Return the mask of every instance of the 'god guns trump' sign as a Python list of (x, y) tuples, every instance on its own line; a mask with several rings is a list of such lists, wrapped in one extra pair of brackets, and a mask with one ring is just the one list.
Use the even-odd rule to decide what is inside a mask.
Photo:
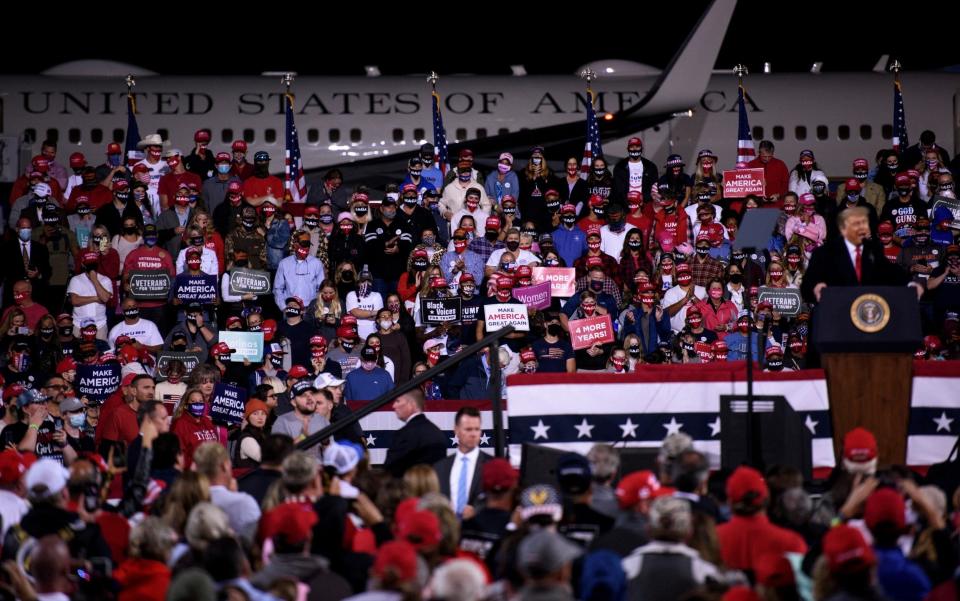
[(611, 319), (609, 315), (603, 315), (577, 320), (569, 321), (569, 326), (572, 346), (574, 350), (578, 350), (591, 347), (595, 344), (600, 345), (613, 342), (614, 336)]

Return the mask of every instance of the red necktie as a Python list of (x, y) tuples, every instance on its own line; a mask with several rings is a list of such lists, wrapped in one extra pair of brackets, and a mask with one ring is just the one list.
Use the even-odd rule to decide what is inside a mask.
[(862, 247), (858, 245), (855, 252), (855, 270), (858, 283), (862, 283), (862, 264), (861, 249)]

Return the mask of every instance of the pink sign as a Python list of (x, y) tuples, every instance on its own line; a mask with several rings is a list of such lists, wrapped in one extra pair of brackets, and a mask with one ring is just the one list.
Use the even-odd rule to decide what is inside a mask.
[(603, 315), (568, 322), (570, 333), (572, 346), (574, 350), (578, 350), (591, 347), (595, 344), (604, 344), (614, 342), (614, 336), (611, 318), (609, 315)]
[(576, 292), (575, 288), (576, 282), (575, 268), (571, 267), (533, 267), (532, 281), (536, 284), (544, 282), (550, 282), (551, 296), (559, 298), (568, 298), (573, 296)]
[(514, 297), (526, 304), (529, 308), (538, 309), (545, 309), (550, 307), (551, 303), (551, 284), (547, 281), (527, 287), (515, 288), (512, 292)]
[(763, 168), (750, 168), (746, 169), (725, 170), (723, 173), (723, 184), (724, 188), (723, 193), (724, 198), (742, 198), (748, 195), (753, 194), (761, 197), (765, 196), (765, 176)]

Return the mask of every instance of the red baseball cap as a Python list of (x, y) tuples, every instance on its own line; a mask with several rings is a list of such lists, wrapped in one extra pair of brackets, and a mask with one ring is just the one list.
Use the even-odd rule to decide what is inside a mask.
[(845, 191), (852, 191), (856, 192), (861, 190), (861, 186), (859, 182), (856, 178), (850, 178), (845, 181)]
[(586, 258), (586, 267), (590, 268), (593, 267), (603, 267), (603, 261), (601, 257), (595, 256), (591, 256)]
[(570, 213), (576, 214), (576, 207), (572, 204), (566, 203), (561, 206), (560, 211), (561, 214)]
[(870, 461), (876, 458), (878, 454), (878, 445), (875, 437), (869, 430), (859, 427), (850, 431), (844, 436), (843, 451), (844, 458), (850, 461), (858, 463), (862, 463)]
[(760, 601), (759, 595), (752, 589), (746, 586), (740, 585), (732, 587), (725, 592), (721, 598), (721, 601)]
[(357, 323), (357, 319), (354, 315), (350, 314), (346, 314), (341, 317), (341, 324), (350, 326), (356, 329)]
[(271, 319), (267, 319), (262, 322), (261, 327), (261, 331), (263, 334), (265, 341), (271, 341), (273, 338), (277, 329), (277, 324), (275, 320)]
[(519, 479), (519, 475), (516, 469), (512, 466), (508, 460), (501, 458), (495, 458), (487, 461), (483, 464), (481, 478), (483, 491), (502, 492), (508, 490), (518, 484)]
[[(528, 265), (521, 265), (516, 268), (516, 278), (532, 277), (532, 268)], [(599, 257), (593, 257), (591, 258), (599, 259)]]
[(513, 288), (514, 281), (512, 277), (503, 275), (497, 278), (497, 288), (501, 290), (508, 290)]
[(197, 143), (205, 144), (210, 142), (210, 131), (205, 129), (201, 129), (196, 131), (194, 137), (194, 141)]
[(241, 182), (235, 180), (228, 183), (227, 193), (240, 193), (242, 190), (242, 186)]
[(431, 278), (429, 284), (431, 288), (444, 288), (448, 287), (448, 283), (445, 278), (438, 276)]
[(19, 481), (26, 472), (29, 464), (25, 457), (18, 452), (12, 449), (7, 449), (0, 453), (0, 484), (11, 485)]
[[(729, 502), (733, 504), (748, 502), (752, 505), (760, 505), (769, 497), (769, 491), (761, 473), (751, 467), (741, 466), (734, 471), (726, 482), (726, 492)], [(750, 499), (746, 498), (751, 495)]]
[(867, 159), (863, 158), (858, 158), (853, 161), (853, 170), (862, 169), (869, 169), (869, 163)]
[(286, 543), (293, 545), (305, 543), (318, 519), (317, 515), (311, 506), (305, 503), (293, 502), (288, 502), (279, 505), (262, 516), (260, 524), (261, 535), (265, 539), (273, 539), (279, 536), (283, 536)]
[(638, 146), (643, 147), (643, 143), (640, 137), (632, 137), (628, 140), (627, 145), (627, 147), (634, 146)]
[(856, 573), (874, 567), (876, 560), (873, 551), (864, 539), (863, 535), (856, 528), (846, 525), (839, 525), (829, 530), (823, 538), (822, 543), (822, 554), (827, 558), (830, 571), (834, 573)]
[(231, 163), (231, 154), (224, 152), (220, 152), (215, 155), (215, 163)]
[(465, 148), (459, 152), (459, 159), (463, 160), (464, 159), (473, 159), (474, 155), (473, 151)]
[(685, 263), (680, 263), (676, 265), (676, 271), (678, 274), (683, 273), (690, 274), (691, 270), (689, 264)]
[(295, 378), (301, 378), (308, 377), (309, 373), (304, 366), (300, 365), (293, 365), (288, 372), (288, 376)]
[(521, 349), (520, 354), (520, 362), (525, 363), (536, 360), (536, 355), (530, 346), (525, 348)]
[(602, 206), (604, 203), (604, 198), (599, 195), (590, 195), (589, 202), (589, 206), (593, 207), (594, 206)]
[(765, 350), (765, 356), (769, 358), (769, 357), (777, 355), (783, 356), (783, 352), (782, 348), (778, 345), (772, 345)]
[(760, 557), (758, 562), (754, 566), (757, 583), (769, 588), (778, 588), (795, 585), (796, 580), (792, 565), (784, 554), (769, 553)]
[(417, 579), (418, 565), (416, 549), (408, 542), (400, 540), (393, 540), (382, 545), (377, 552), (371, 572), (381, 580), (396, 580), (402, 582), (412, 582)]
[(906, 172), (901, 172), (896, 175), (895, 180), (895, 185), (907, 185), (911, 184), (910, 176)]
[(106, 148), (106, 155), (122, 154), (122, 148), (119, 143), (109, 143)]
[(236, 140), (231, 144), (232, 151), (237, 152), (247, 152), (248, 147), (246, 142), (242, 140)]
[(82, 256), (82, 262), (90, 262), (99, 261), (100, 256), (98, 252), (94, 251), (85, 251)]
[(34, 157), (31, 161), (33, 169), (42, 173), (48, 172), (49, 168), (49, 161), (45, 156), (39, 155)]
[(349, 340), (352, 340), (356, 338), (356, 334), (353, 327), (343, 324), (337, 328), (336, 333), (337, 337)]
[(601, 236), (601, 229), (599, 225), (595, 224), (589, 224), (587, 231), (588, 238), (590, 236)]
[(904, 530), (906, 523), (905, 513), (906, 507), (902, 495), (894, 489), (883, 487), (876, 490), (869, 496), (865, 504), (864, 513), (864, 520), (868, 528), (874, 530), (879, 524), (888, 524), (899, 530)]
[(485, 222), (485, 226), (486, 230), (492, 230), (496, 231), (500, 229), (501, 222), (499, 216), (492, 215), (487, 218)]
[(427, 510), (417, 510), (405, 516), (398, 526), (398, 538), (406, 541), (414, 546), (418, 550), (435, 546), (440, 543), (442, 536), (438, 517), (433, 513)]
[(654, 493), (662, 487), (652, 471), (648, 470), (642, 470), (628, 474), (622, 478), (615, 491), (618, 503), (621, 509), (627, 509), (636, 505), (639, 501), (651, 499)]
[(18, 383), (14, 383), (4, 389), (2, 397), (4, 402), (10, 399), (18, 396), (24, 391), (24, 387)]
[(75, 152), (70, 155), (69, 160), (69, 164), (71, 168), (77, 169), (86, 166), (86, 161), (85, 156), (80, 152)]
[(408, 183), (403, 185), (401, 189), (401, 193), (412, 192), (416, 193), (417, 192), (417, 188), (415, 184), (411, 183)]
[(328, 341), (324, 336), (320, 335), (314, 335), (309, 340), (309, 346), (322, 346), (324, 347), (328, 346)]
[(878, 234), (894, 234), (894, 228), (892, 223), (888, 221), (882, 221), (878, 226)]

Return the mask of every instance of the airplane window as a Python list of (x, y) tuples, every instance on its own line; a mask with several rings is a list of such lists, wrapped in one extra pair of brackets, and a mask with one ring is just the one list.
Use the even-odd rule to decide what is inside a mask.
[(223, 144), (232, 144), (234, 137), (233, 130), (228, 128), (222, 130), (221, 135), (221, 140)]
[(255, 142), (255, 131), (251, 128), (247, 128), (243, 130), (242, 134), (244, 141), (249, 144)]
[(783, 140), (785, 136), (785, 132), (783, 126), (774, 126), (772, 132), (773, 130), (773, 136), (774, 140), (779, 141)]
[(311, 128), (307, 130), (307, 137), (308, 143), (314, 144), (318, 143), (319, 139), (319, 131), (315, 128)]
[(486, 128), (478, 128), (476, 132), (476, 136), (478, 139), (481, 138), (486, 138), (488, 134)]
[(498, 131), (498, 135), (507, 135), (510, 133), (509, 128), (499, 128)]
[(883, 139), (888, 140), (892, 139), (893, 130), (892, 129), (892, 125), (888, 124), (883, 124), (881, 131), (881, 135)]
[(795, 126), (795, 138), (798, 140), (805, 140), (807, 136), (807, 131), (805, 126)]
[(59, 141), (59, 130), (55, 128), (48, 128), (46, 132), (46, 139), (56, 142)]
[(456, 134), (455, 138), (458, 140), (466, 140), (467, 138), (467, 130), (464, 128), (457, 128), (456, 130)]
[(358, 128), (351, 128), (350, 133), (350, 141), (353, 143), (358, 143), (362, 141), (362, 131)]
[(753, 126), (752, 136), (753, 140), (760, 140), (764, 139), (764, 128), (761, 126)]
[(341, 140), (341, 136), (339, 128), (331, 128), (328, 133), (330, 143), (337, 143)]
[(96, 144), (100, 144), (103, 139), (103, 133), (102, 129), (95, 128), (91, 130), (91, 135), (90, 139), (92, 143)]
[(392, 134), (393, 142), (398, 143), (404, 141), (404, 134), (402, 128), (394, 128)]
[(413, 139), (417, 141), (421, 140), (425, 140), (425, 130), (422, 128), (416, 128), (413, 132)]
[(838, 128), (838, 138), (841, 140), (848, 140), (850, 137), (850, 127), (847, 125), (839, 125)]
[(76, 128), (70, 128), (68, 131), (68, 139), (71, 144), (78, 144), (81, 139), (81, 133), (80, 129)]
[(816, 129), (817, 140), (826, 140), (828, 137), (828, 127), (824, 125), (819, 125)]
[(116, 143), (122, 143), (125, 138), (125, 133), (123, 129), (117, 128), (112, 129), (112, 141)]
[(864, 124), (860, 126), (860, 138), (863, 140), (870, 140), (872, 137), (872, 128), (870, 125)]
[(157, 131), (157, 132), (165, 142), (170, 140), (168, 130), (164, 128), (160, 128)]
[(32, 144), (36, 142), (36, 130), (33, 128), (29, 128), (24, 131), (23, 141), (28, 144)]
[(265, 130), (265, 134), (264, 139), (267, 144), (272, 144), (276, 142), (277, 137), (276, 130), (272, 128), (268, 128), (270, 129)]

